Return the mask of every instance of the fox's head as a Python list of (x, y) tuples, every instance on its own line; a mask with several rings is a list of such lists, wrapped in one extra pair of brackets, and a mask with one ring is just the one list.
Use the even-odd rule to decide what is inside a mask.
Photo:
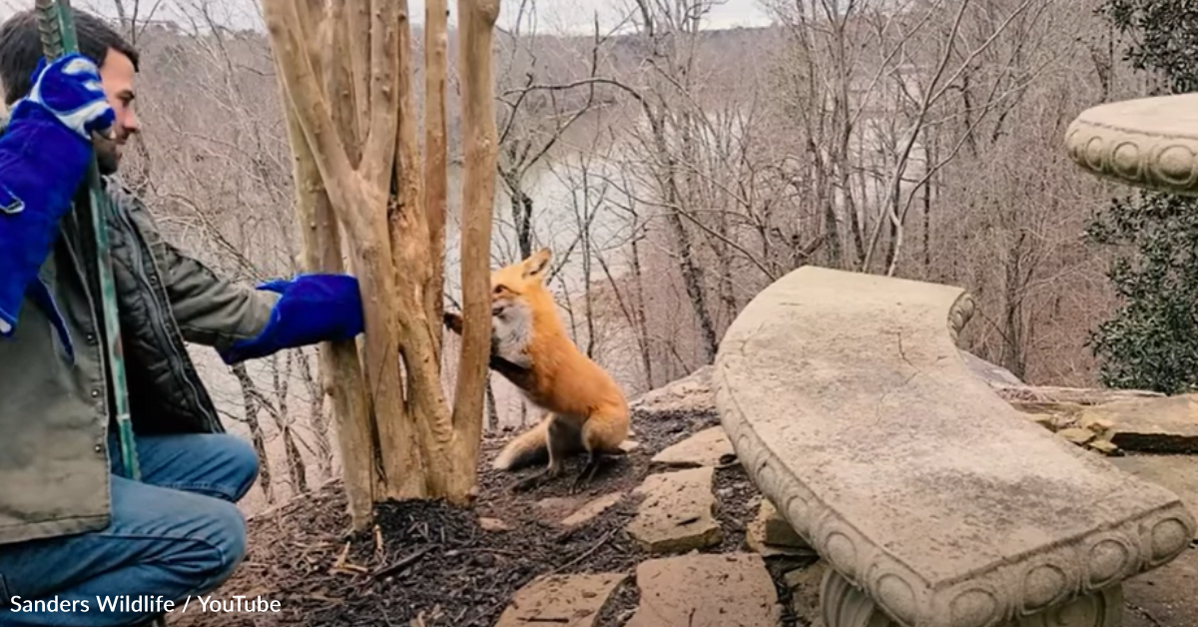
[(495, 270), (491, 275), (492, 297), (492, 316), (502, 316), (510, 308), (517, 305), (528, 306), (535, 306), (536, 302), (550, 296), (544, 285), (544, 279), (552, 254), (548, 248), (543, 248), (523, 260)]

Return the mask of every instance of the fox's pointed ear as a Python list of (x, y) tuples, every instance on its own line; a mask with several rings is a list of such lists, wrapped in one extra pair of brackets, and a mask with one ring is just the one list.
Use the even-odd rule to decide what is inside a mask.
[(547, 248), (542, 248), (527, 258), (524, 263), (524, 269), (523, 276), (526, 278), (542, 278), (544, 272), (547, 268), (552, 255), (551, 251)]

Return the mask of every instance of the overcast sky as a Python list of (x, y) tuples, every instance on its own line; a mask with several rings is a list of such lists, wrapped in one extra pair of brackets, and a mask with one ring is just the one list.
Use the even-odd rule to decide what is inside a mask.
[[(526, 25), (534, 25), (538, 32), (551, 33), (566, 31), (589, 31), (592, 27), (594, 13), (598, 12), (601, 27), (605, 31), (615, 27), (633, 4), (632, 0), (538, 0), (535, 22), (524, 21)], [(198, 14), (196, 7), (207, 5), (215, 18), (224, 25), (235, 28), (261, 28), (260, 0), (140, 0), (140, 16), (144, 16), (157, 4), (153, 15), (155, 19), (177, 20), (186, 29), (189, 22), (185, 16)], [(738, 26), (758, 26), (769, 22), (759, 0), (716, 0), (705, 21), (710, 28), (726, 28)], [(72, 6), (115, 17), (116, 13), (114, 0), (72, 0)], [(519, 0), (502, 0), (499, 26), (510, 30), (520, 9)], [(16, 10), (33, 5), (33, 0), (0, 0), (0, 16), (6, 17)], [(423, 22), (424, 0), (408, 0), (414, 23)], [(455, 22), (457, 0), (449, 0), (451, 24)], [(125, 7), (133, 7), (139, 0), (125, 0)]]

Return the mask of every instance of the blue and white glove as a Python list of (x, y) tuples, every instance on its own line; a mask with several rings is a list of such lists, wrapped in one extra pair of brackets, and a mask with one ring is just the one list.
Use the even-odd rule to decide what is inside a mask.
[(76, 53), (56, 59), (47, 70), (45, 58), (41, 59), (34, 73), (33, 85), (26, 100), (41, 106), (53, 114), (57, 120), (89, 143), (92, 131), (104, 131), (114, 123), (115, 115), (107, 100), (96, 64), (89, 58)]
[(248, 359), (267, 356), (284, 349), (310, 345), (323, 341), (350, 340), (364, 331), (364, 313), (361, 300), (358, 281), (354, 276), (335, 274), (302, 274), (291, 280), (276, 280), (259, 285), (258, 289), (272, 291), (281, 294), (272, 311), (267, 325), (255, 338), (240, 341), (218, 352), (225, 363), (230, 365)]
[[(27, 289), (33, 286), (38, 303), (48, 302), (42, 285), (30, 285), (51, 249), (58, 230), (58, 222), (71, 208), (72, 199), (83, 180), (92, 152), (90, 133), (109, 128), (116, 119), (101, 85), (96, 64), (82, 55), (71, 53), (47, 65), (44, 58), (33, 74), (30, 95), (16, 103), (0, 141), (0, 336), (11, 336)], [(47, 311), (58, 326), (62, 322), (57, 311)]]

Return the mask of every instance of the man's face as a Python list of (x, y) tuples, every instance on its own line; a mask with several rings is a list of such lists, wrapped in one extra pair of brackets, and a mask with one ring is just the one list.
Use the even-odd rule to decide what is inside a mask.
[(99, 70), (103, 87), (109, 103), (115, 114), (115, 121), (111, 130), (112, 139), (108, 139), (93, 134), (93, 145), (95, 146), (98, 166), (102, 174), (112, 174), (117, 171), (122, 154), (123, 146), (130, 135), (139, 131), (139, 123), (133, 110), (135, 69), (130, 59), (126, 55), (110, 48)]

